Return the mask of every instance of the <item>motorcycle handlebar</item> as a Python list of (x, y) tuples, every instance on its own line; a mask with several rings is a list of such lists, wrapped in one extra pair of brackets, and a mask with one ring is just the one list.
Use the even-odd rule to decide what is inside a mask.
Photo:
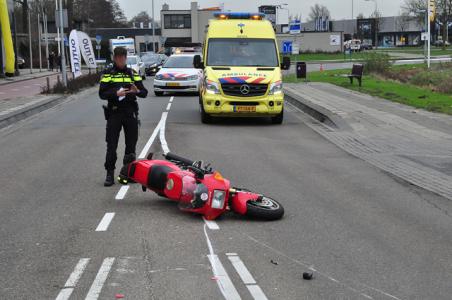
[(167, 160), (171, 160), (180, 162), (187, 165), (188, 166), (192, 166), (194, 163), (194, 161), (192, 161), (189, 159), (187, 159), (172, 153), (168, 153), (164, 155)]

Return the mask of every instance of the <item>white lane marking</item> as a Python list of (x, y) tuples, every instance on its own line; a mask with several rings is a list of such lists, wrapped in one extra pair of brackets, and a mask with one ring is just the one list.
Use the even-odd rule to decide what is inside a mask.
[(146, 144), (138, 157), (140, 159), (144, 159), (156, 138), (158, 133), (159, 133), (162, 122), (162, 120), (163, 114), (160, 120)]
[(173, 102), (174, 98), (174, 96), (172, 96), (169, 101), (171, 104)]
[(172, 102), (168, 103), (166, 110), (169, 111), (171, 107), (172, 103), (170, 103)]
[(264, 293), (263, 292), (261, 288), (257, 285), (247, 285), (247, 287), (250, 293), (254, 299), (259, 300), (266, 300), (268, 299)]
[(116, 200), (123, 200), (129, 188), (129, 186), (127, 185), (123, 186), (122, 186), (115, 197)]
[(98, 299), (104, 284), (109, 274), (111, 268), (114, 262), (115, 258), (109, 257), (110, 258), (105, 258), (95, 278), (93, 283), (90, 288), (86, 297), (85, 300), (94, 300)]
[(217, 255), (214, 253), (212, 245), (207, 233), (207, 225), (204, 225), (204, 232), (206, 239), (210, 255), (207, 255), (211, 264), (213, 273), (217, 282), (218, 287), (226, 300), (234, 299), (241, 299), (241, 298), (227, 273)]
[(68, 300), (70, 297), (74, 289), (75, 288), (63, 288), (58, 295), (56, 299), (57, 300)]
[(65, 284), (63, 288), (58, 295), (56, 299), (57, 300), (65, 300), (69, 299), (73, 291), (84, 271), (86, 267), (90, 260), (90, 258), (81, 258), (70, 275)]
[(103, 218), (102, 218), (95, 231), (106, 231), (108, 228), (112, 220), (115, 215), (115, 213), (111, 212), (107, 213), (106, 213)]
[[(161, 128), (166, 120), (168, 112), (163, 112), (160, 120), (149, 139), (142, 150), (138, 157), (138, 159), (144, 159), (146, 156), (149, 150), (153, 144), (160, 131), (161, 133)], [(129, 187), (129, 185), (125, 185), (127, 186), (122, 186), (115, 197), (116, 200), (123, 200), (125, 197), (128, 191)], [(163, 134), (163, 139), (166, 143), (166, 141), (164, 137), (164, 132)], [(165, 151), (162, 144), (162, 148), (163, 148), (165, 153), (166, 153), (170, 151), (165, 152)], [(174, 98), (175, 97), (171, 97), (170, 100)], [(167, 144), (166, 146), (168, 149)], [(160, 139), (162, 139), (161, 136)]]
[(207, 220), (203, 217), (205, 223), (210, 230), (219, 230), (220, 228), (219, 226), (215, 221)]
[(244, 283), (245, 284), (247, 285), (252, 284), (256, 284), (255, 280), (241, 259), (237, 256), (228, 256), (228, 258)]
[(239, 254), (235, 253), (226, 253), (226, 256), (236, 256)]
[(168, 112), (164, 112), (162, 115), (162, 122), (160, 130), (160, 136), (159, 136), (162, 149), (165, 154), (169, 153), (170, 151), (170, 150), (167, 143), (165, 135), (166, 125), (166, 123)]

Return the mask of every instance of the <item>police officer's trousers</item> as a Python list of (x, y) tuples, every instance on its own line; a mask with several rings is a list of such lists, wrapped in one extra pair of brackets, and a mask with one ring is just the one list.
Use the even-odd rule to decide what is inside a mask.
[(130, 157), (133, 156), (132, 161), (135, 157), (137, 140), (138, 140), (139, 123), (137, 114), (132, 112), (115, 112), (110, 115), (107, 121), (106, 132), (106, 136), (107, 148), (105, 166), (104, 164), (106, 170), (114, 170), (117, 159), (117, 152), (116, 154), (121, 129), (124, 128), (125, 146), (124, 164), (130, 162)]

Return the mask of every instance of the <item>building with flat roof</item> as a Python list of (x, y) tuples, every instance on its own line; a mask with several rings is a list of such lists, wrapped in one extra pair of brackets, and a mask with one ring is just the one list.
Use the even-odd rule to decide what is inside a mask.
[[(376, 44), (380, 47), (411, 46), (416, 46), (421, 44), (421, 34), (424, 30), (424, 25), (419, 22), (417, 18), (404, 16), (393, 16), (391, 17), (383, 17), (378, 19), (372, 18), (356, 19), (340, 20), (330, 21), (330, 31), (343, 32), (345, 40), (356, 38), (375, 46)], [(303, 24), (303, 31), (316, 31), (315, 24), (314, 22), (308, 22)]]
[(164, 45), (166, 48), (175, 47), (188, 47), (199, 46), (203, 41), (205, 37), (206, 28), (209, 22), (209, 20), (214, 18), (214, 13), (223, 10), (219, 7), (200, 9), (197, 2), (190, 2), (190, 9), (184, 10), (170, 10), (169, 4), (164, 4), (160, 13), (161, 21), (162, 36), (165, 40)]

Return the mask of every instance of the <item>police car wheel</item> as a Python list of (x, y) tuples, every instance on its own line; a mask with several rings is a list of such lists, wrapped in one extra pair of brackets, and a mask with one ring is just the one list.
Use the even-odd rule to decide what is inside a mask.
[(164, 92), (158, 91), (154, 91), (155, 96), (163, 96)]

